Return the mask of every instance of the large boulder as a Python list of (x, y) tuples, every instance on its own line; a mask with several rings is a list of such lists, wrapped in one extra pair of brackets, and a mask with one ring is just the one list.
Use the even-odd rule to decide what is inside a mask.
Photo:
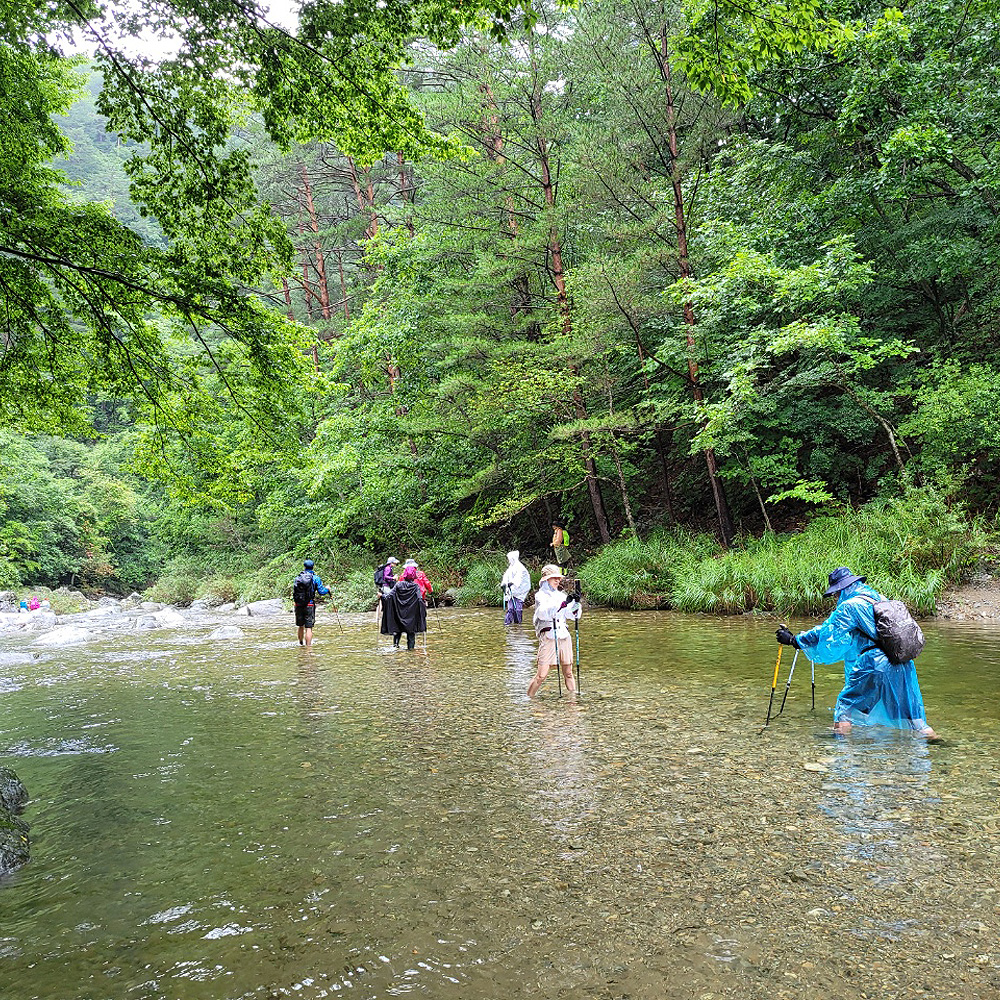
[(269, 599), (250, 603), (245, 606), (249, 615), (260, 617), (278, 615), (284, 613), (284, 605), (281, 599)]
[(186, 620), (182, 614), (173, 608), (166, 608), (156, 612), (152, 616), (158, 623), (162, 627), (178, 627), (184, 625)]
[(93, 638), (93, 633), (87, 629), (71, 625), (65, 625), (44, 633), (35, 640), (35, 645), (50, 646), (61, 646), (85, 642)]
[(0, 612), (16, 612), (19, 606), (19, 599), (15, 591), (0, 591)]
[(22, 866), (28, 861), (29, 851), (28, 826), (17, 814), (21, 812), (28, 799), (27, 791), (14, 772), (9, 768), (0, 766), (0, 875), (8, 873)]

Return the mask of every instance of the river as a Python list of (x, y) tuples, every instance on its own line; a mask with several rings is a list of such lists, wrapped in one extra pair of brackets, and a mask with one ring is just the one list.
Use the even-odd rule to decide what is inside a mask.
[[(761, 734), (776, 653), (771, 620), (588, 611), (579, 629), (583, 698), (559, 697), (553, 673), (534, 702), (523, 694), (533, 671), (534, 640), (527, 629), (504, 630), (500, 611), (432, 611), (426, 653), (378, 649), (370, 616), (320, 616), (314, 649), (301, 649), (285, 619), (241, 619), (246, 638), (210, 643), (210, 620), (171, 630), (119, 635), (56, 651), (30, 646), (30, 638), (0, 637), (0, 762), (15, 769), (30, 792), (31, 863), (0, 885), (0, 996), (5, 1000), (258, 1000), (289, 997), (661, 1000), (667, 998), (987, 997), (1000, 995), (1000, 897), (996, 847), (1000, 820), (1000, 647), (992, 628), (931, 623), (918, 667), (930, 722), (943, 738), (937, 744), (894, 732), (860, 732), (835, 740), (828, 730), (843, 667), (816, 667), (816, 712), (811, 711), (809, 664), (800, 656), (784, 713)], [(791, 650), (784, 651), (775, 709), (783, 693)]]

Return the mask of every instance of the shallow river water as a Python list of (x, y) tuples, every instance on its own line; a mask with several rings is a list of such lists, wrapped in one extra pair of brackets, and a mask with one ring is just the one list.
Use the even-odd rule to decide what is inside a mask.
[[(843, 667), (816, 667), (816, 712), (810, 710), (810, 666), (800, 655), (785, 712), (761, 735), (776, 653), (772, 621), (593, 611), (580, 623), (581, 699), (558, 695), (553, 673), (534, 702), (524, 696), (533, 668), (534, 640), (527, 629), (504, 630), (499, 611), (432, 611), (427, 654), (377, 650), (371, 617), (320, 615), (315, 647), (300, 650), (286, 619), (241, 619), (245, 639), (209, 643), (210, 624), (125, 636), (57, 651), (30, 647), (30, 639), (0, 638), (0, 763), (13, 767), (30, 792), (31, 863), (0, 885), (0, 996), (5, 1000), (244, 1000), (286, 997), (662, 1000), (668, 998), (1000, 997), (1000, 773), (1000, 645), (993, 629), (931, 624), (918, 668), (930, 722), (944, 738), (938, 744), (887, 731), (834, 739), (828, 729)], [(783, 655), (776, 710), (792, 659)]]

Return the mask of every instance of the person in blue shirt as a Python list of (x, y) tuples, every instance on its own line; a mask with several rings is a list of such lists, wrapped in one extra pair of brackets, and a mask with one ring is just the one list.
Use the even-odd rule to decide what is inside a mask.
[[(315, 615), (316, 611), (315, 600), (316, 594), (329, 595), (330, 591), (324, 586), (320, 577), (314, 571), (314, 561), (307, 559), (304, 563), (304, 571), (298, 576), (293, 584), (293, 597), (299, 644), (308, 647), (312, 646), (312, 634), (315, 623)], [(296, 587), (301, 580), (305, 586), (305, 593), (301, 595), (301, 599), (296, 596)], [(307, 577), (311, 578), (310, 582), (305, 581)]]
[(845, 685), (838, 697), (834, 711), (834, 732), (849, 733), (853, 724), (880, 725), (912, 730), (928, 738), (935, 738), (936, 734), (926, 721), (924, 705), (913, 659), (901, 664), (892, 664), (875, 642), (876, 628), (872, 601), (882, 600), (878, 592), (867, 586), (865, 577), (855, 575), (846, 567), (839, 567), (829, 574), (829, 586), (824, 596), (838, 596), (837, 605), (829, 617), (818, 626), (796, 635), (783, 626), (776, 631), (777, 642), (801, 649), (810, 660), (828, 665), (843, 660), (845, 667)]

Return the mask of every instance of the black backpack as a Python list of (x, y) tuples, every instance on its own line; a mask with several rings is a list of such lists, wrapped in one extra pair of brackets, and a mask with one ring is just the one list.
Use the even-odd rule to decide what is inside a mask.
[(893, 665), (903, 664), (915, 658), (921, 651), (925, 643), (925, 639), (921, 629), (901, 600), (889, 600), (881, 596), (878, 601), (864, 594), (858, 595), (869, 601), (873, 606), (876, 630), (873, 640)]
[(384, 583), (384, 577), (385, 565), (381, 564), (374, 570), (374, 583), (376, 588), (381, 588)]
[(292, 592), (293, 602), (297, 605), (307, 605), (313, 600), (314, 594), (314, 585), (313, 572), (305, 570), (293, 579)]

